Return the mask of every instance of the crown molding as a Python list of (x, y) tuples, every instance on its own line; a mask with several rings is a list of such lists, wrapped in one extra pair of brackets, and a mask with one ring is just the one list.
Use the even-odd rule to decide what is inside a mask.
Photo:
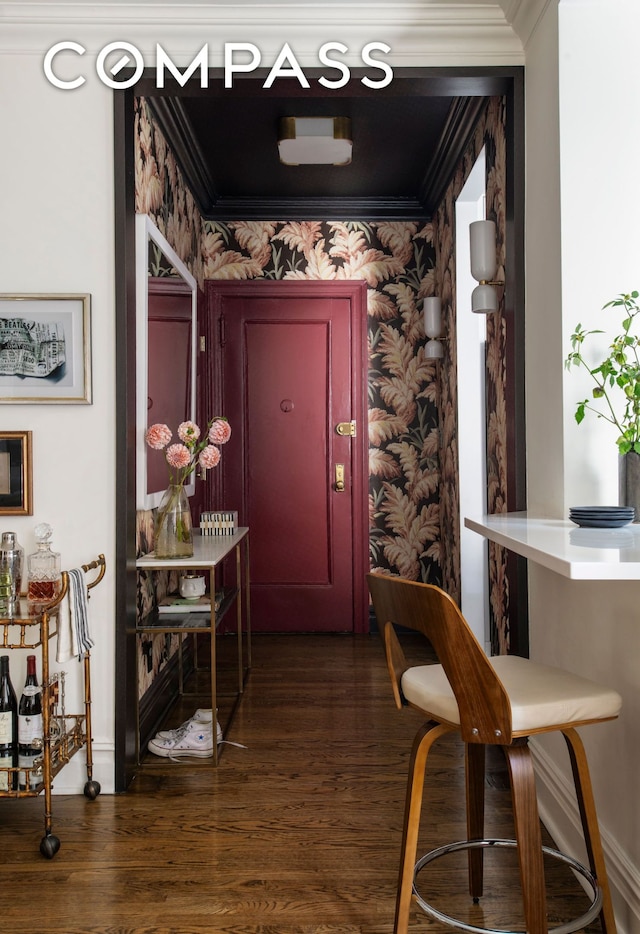
[(119, 39), (133, 43), (152, 66), (156, 43), (160, 42), (177, 63), (188, 64), (206, 41), (212, 68), (222, 63), (224, 42), (252, 42), (258, 45), (265, 60), (273, 59), (287, 40), (303, 66), (317, 62), (318, 41), (341, 41), (350, 48), (343, 60), (352, 65), (366, 41), (385, 41), (392, 47), (388, 60), (403, 66), (433, 64), (523, 64), (523, 45), (498, 2), (459, 2), (455, 0), (440, 2), (401, 0), (373, 3), (364, 0), (325, 0), (321, 3), (286, 0), (279, 2), (189, 3), (127, 2), (123, 0), (67, 2), (32, 0), (0, 2), (0, 51), (42, 53), (51, 43), (69, 38), (82, 43), (90, 54), (95, 54), (108, 42)]
[(538, 25), (549, 7), (556, 7), (556, 12), (560, 0), (498, 0), (504, 12), (506, 21), (512, 26), (520, 39), (524, 48), (526, 48)]
[(482, 97), (460, 97), (453, 100), (446, 124), (439, 140), (436, 152), (431, 162), (430, 167), (423, 180), (420, 191), (420, 199), (430, 213), (434, 212), (444, 193), (459, 159), (476, 126), (479, 117), (487, 103), (487, 99)]
[(293, 198), (220, 198), (203, 216), (204, 220), (218, 221), (249, 220), (275, 220), (279, 219), (296, 220), (344, 220), (389, 221), (425, 221), (430, 218), (422, 204), (415, 199), (409, 198), (356, 198), (341, 196), (342, 197)]
[(184, 174), (187, 184), (195, 198), (201, 213), (205, 217), (219, 199), (212, 178), (190, 122), (179, 97), (155, 97), (146, 99), (160, 128)]

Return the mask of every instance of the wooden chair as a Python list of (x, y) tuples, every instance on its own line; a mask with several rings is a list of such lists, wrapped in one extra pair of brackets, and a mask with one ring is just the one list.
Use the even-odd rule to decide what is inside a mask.
[[(454, 601), (438, 587), (377, 574), (367, 575), (376, 617), (383, 634), (396, 706), (412, 706), (428, 718), (415, 737), (410, 762), (394, 932), (407, 933), (412, 895), (428, 916), (450, 926), (467, 931), (485, 931), (438, 912), (418, 892), (415, 881), (418, 872), (430, 861), (456, 849), (468, 850), (470, 895), (476, 903), (483, 891), (483, 849), (492, 845), (517, 847), (527, 934), (546, 934), (548, 929), (543, 861), (543, 851), (569, 864), (589, 882), (594, 899), (586, 915), (555, 930), (564, 934), (578, 930), (599, 914), (604, 934), (615, 934), (616, 928), (586, 755), (576, 727), (617, 718), (622, 702), (617, 693), (571, 673), (515, 656), (487, 657)], [(542, 847), (534, 774), (527, 737), (560, 730), (568, 747), (590, 869), (558, 851)], [(440, 847), (415, 863), (426, 762), (431, 746), (441, 735), (457, 730), (465, 744), (467, 803), (467, 840)], [(507, 759), (511, 788), (516, 840), (510, 841), (484, 840), (484, 786), (485, 746), (501, 746)], [(441, 664), (408, 666), (393, 625), (422, 633), (430, 642)]]

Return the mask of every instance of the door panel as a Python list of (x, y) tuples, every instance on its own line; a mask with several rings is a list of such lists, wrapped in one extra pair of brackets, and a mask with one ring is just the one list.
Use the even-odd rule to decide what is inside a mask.
[[(328, 397), (328, 323), (272, 322), (249, 321), (245, 326), (247, 397), (249, 420), (247, 439), (247, 507), (256, 541), (252, 577), (255, 584), (329, 584), (331, 579), (329, 526), (331, 521), (327, 472), (330, 466), (330, 449), (325, 408)], [(260, 545), (270, 541), (271, 535), (301, 547), (277, 549)]]
[[(233, 427), (233, 442), (227, 445), (222, 463), (224, 508), (239, 510), (241, 522), (250, 526), (252, 625), (257, 632), (351, 631), (362, 628), (360, 613), (361, 564), (355, 572), (354, 517), (359, 531), (363, 485), (360, 440), (337, 435), (334, 425), (358, 417), (361, 399), (354, 399), (354, 378), (352, 358), (352, 321), (356, 310), (351, 296), (325, 294), (315, 285), (296, 283), (251, 283), (258, 289), (241, 288), (236, 296), (228, 283), (218, 295), (217, 313), (223, 326), (224, 338), (220, 356), (223, 408)], [(339, 493), (335, 487), (335, 463), (344, 464), (345, 490)], [(354, 485), (354, 465), (359, 474)]]

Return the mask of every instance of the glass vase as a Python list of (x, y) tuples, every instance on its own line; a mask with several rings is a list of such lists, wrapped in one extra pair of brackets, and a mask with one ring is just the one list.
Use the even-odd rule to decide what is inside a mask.
[(193, 540), (191, 514), (187, 495), (182, 485), (170, 485), (165, 492), (158, 508), (155, 526), (155, 538), (154, 549), (156, 557), (169, 559), (191, 557), (193, 553)]

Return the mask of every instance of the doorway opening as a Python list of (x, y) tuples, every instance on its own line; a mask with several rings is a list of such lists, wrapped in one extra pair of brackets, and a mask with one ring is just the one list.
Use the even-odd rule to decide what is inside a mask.
[[(449, 97), (454, 121), (441, 136), (430, 170), (421, 174), (421, 188), (431, 193), (428, 200), (417, 200), (405, 192), (405, 173), (396, 173), (402, 185), (391, 196), (373, 199), (347, 183), (328, 197), (294, 197), (286, 193), (264, 200), (261, 193), (241, 192), (238, 198), (211, 202), (209, 186), (195, 184), (194, 194), (203, 214), (212, 220), (285, 219), (320, 221), (348, 216), (354, 223), (384, 222), (391, 231), (395, 220), (430, 216), (441, 199), (482, 104), (482, 98), (504, 96), (507, 113), (506, 161), (510, 174), (506, 195), (509, 248), (514, 259), (513, 274), (521, 267), (524, 193), (522, 164), (524, 71), (519, 67), (398, 69), (393, 84), (385, 91), (368, 92), (358, 85), (356, 98), (363, 97), (368, 108), (381, 104), (382, 117), (364, 122), (373, 139), (362, 151), (376, 153), (375, 166), (385, 164), (379, 149), (382, 138), (392, 139), (394, 150), (406, 154), (388, 128), (399, 116), (397, 101), (407, 98)], [(135, 219), (136, 199), (134, 161), (136, 99), (155, 96), (155, 71), (148, 68), (136, 86), (114, 93), (115, 286), (116, 298), (116, 472), (117, 478), (115, 579), (116, 620), (115, 673), (118, 685), (116, 712), (115, 786), (124, 792), (135, 773), (135, 725), (134, 720), (137, 658), (135, 645), (136, 579), (135, 425), (136, 377)], [(190, 97), (200, 100), (203, 92), (192, 81), (188, 87), (171, 86), (155, 102), (175, 130), (177, 161), (198, 182), (208, 181), (182, 119), (184, 102)], [(280, 96), (280, 89), (261, 89), (259, 74), (253, 86), (250, 79), (240, 82), (233, 95), (214, 91), (230, 114), (253, 108), (262, 122), (265, 100)], [(292, 95), (325, 107), (326, 92), (313, 86), (312, 91), (288, 87)], [(403, 124), (417, 141), (426, 139), (420, 121), (414, 112)], [(245, 172), (245, 178), (257, 184), (265, 173), (276, 171), (266, 159), (261, 161), (258, 173)], [(508, 370), (516, 384), (516, 408), (520, 411), (521, 368), (510, 365)], [(524, 303), (521, 286), (513, 290), (515, 318), (519, 321)], [(518, 456), (511, 462), (518, 478), (523, 477), (524, 460)], [(205, 125), (216, 133), (221, 121), (206, 121)], [(361, 545), (366, 552), (369, 532), (363, 532)], [(227, 147), (216, 147), (228, 159)], [(388, 132), (380, 134), (382, 124)]]

